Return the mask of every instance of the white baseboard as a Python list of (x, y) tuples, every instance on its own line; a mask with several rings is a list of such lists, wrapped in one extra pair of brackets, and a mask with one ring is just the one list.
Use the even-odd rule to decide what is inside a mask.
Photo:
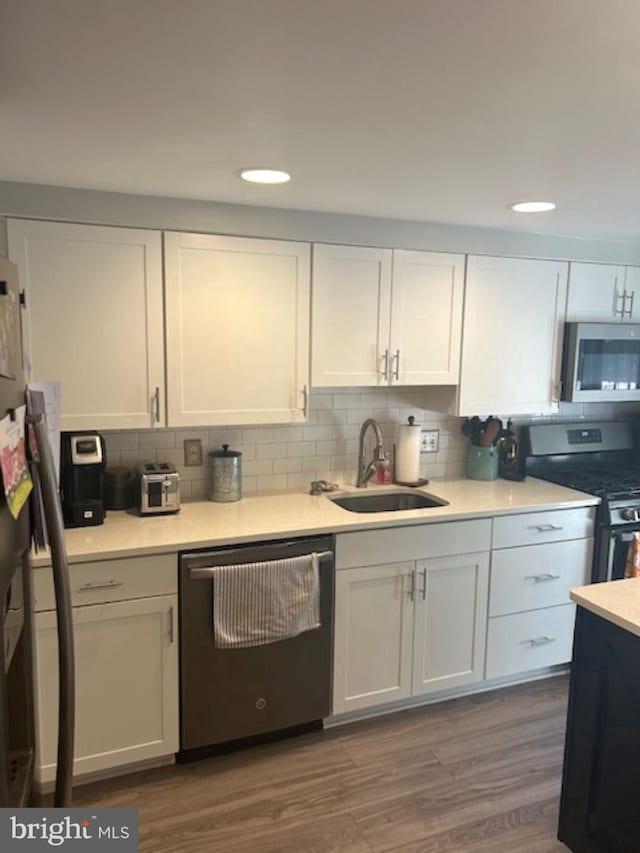
[[(175, 755), (170, 755), (137, 762), (121, 766), (74, 776), (73, 781), (73, 788), (94, 782), (125, 775), (141, 771), (175, 764)], [(51, 781), (40, 783), (34, 780), (34, 789), (37, 794), (47, 794), (53, 791), (55, 787), (55, 782)]]
[(423, 695), (390, 703), (357, 710), (331, 716), (323, 720), (323, 727), (327, 729), (354, 722), (394, 713), (405, 710), (481, 693), (564, 675), (569, 672), (569, 665), (560, 665), (522, 674), (516, 677), (511, 677), (481, 681), (476, 684), (441, 692)]

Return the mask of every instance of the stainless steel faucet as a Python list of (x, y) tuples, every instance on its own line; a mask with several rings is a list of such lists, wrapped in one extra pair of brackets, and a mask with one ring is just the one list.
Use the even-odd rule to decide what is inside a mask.
[[(377, 463), (385, 457), (384, 442), (380, 426), (374, 419), (370, 418), (364, 421), (360, 430), (358, 464), (357, 482), (356, 484), (358, 488), (366, 487), (368, 481), (377, 469)], [(376, 438), (376, 447), (373, 459), (368, 465), (365, 459), (364, 443), (367, 431), (370, 427), (374, 430)]]

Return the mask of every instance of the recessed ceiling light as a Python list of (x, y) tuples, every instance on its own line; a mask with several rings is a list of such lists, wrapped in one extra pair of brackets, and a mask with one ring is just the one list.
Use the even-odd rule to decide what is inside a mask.
[(552, 202), (542, 201), (527, 201), (511, 204), (510, 207), (513, 211), (521, 213), (538, 213), (551, 211), (556, 208), (556, 204)]
[(291, 180), (291, 175), (285, 171), (266, 168), (252, 168), (248, 169), (243, 169), (238, 172), (239, 177), (248, 182), (267, 184), (274, 184), (285, 183)]

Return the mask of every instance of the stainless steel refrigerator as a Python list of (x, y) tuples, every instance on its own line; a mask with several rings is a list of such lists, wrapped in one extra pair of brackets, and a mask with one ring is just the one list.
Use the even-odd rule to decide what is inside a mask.
[[(0, 807), (20, 807), (28, 804), (30, 799), (35, 755), (33, 704), (32, 624), (31, 615), (32, 610), (30, 549), (35, 516), (33, 495), (14, 519), (7, 503), (4, 488), (0, 488), (0, 617), (3, 642), (0, 648)], [(54, 461), (47, 434), (42, 395), (34, 395), (30, 400), (30, 410), (27, 419), (35, 437), (31, 468), (35, 490), (39, 490), (51, 553), (56, 600), (59, 648), (59, 710), (58, 762), (54, 806), (69, 806), (71, 802), (74, 732), (75, 685), (72, 614), (68, 567), (64, 543), (64, 531)], [(14, 417), (16, 410), (27, 403), (21, 339), (22, 314), (17, 269), (14, 264), (0, 257), (0, 418)]]

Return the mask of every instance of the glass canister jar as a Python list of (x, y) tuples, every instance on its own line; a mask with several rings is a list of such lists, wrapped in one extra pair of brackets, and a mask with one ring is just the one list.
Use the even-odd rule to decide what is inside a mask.
[(224, 444), (221, 450), (213, 451), (208, 454), (208, 485), (207, 496), (209, 500), (219, 502), (230, 502), (240, 500), (242, 496), (242, 456), (241, 452), (229, 450), (229, 445)]

